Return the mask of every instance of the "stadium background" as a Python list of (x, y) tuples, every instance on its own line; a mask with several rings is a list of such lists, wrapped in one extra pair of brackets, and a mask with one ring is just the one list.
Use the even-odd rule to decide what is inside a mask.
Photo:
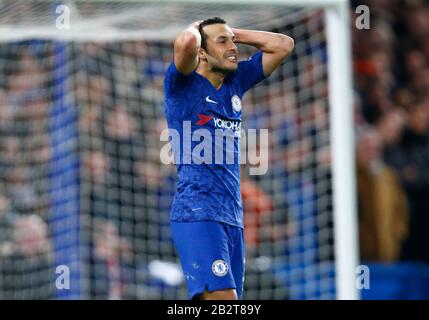
[[(171, 41), (60, 42), (35, 39), (0, 43), (0, 288), (0, 299), (50, 299), (61, 298), (116, 299), (184, 299), (186, 294), (171, 239), (168, 218), (175, 182), (174, 167), (159, 164), (160, 132), (165, 126), (163, 110), (163, 75), (172, 57)], [(429, 215), (429, 140), (429, 7), (424, 1), (368, 0), (351, 2), (350, 9), (353, 44), (354, 96), (360, 259), (371, 271), (371, 290), (361, 290), (362, 298), (429, 299)], [(321, 11), (298, 12), (269, 30), (290, 34), (298, 44), (292, 56), (271, 78), (247, 95), (244, 105), (248, 108), (243, 120), (246, 128), (268, 128), (270, 132), (270, 171), (264, 176), (247, 176), (243, 165), (242, 193), (245, 211), (247, 258), (246, 299), (335, 299), (335, 278), (332, 224), (331, 185), (325, 32)], [(20, 17), (20, 11), (29, 10), (23, 2), (16, 1), (11, 10), (7, 1), (0, 5), (0, 24)], [(358, 30), (355, 26), (355, 7), (360, 4), (368, 5), (371, 12), (371, 30)], [(58, 290), (55, 286), (57, 265), (67, 265), (71, 272), (71, 290)], [(244, 58), (252, 52), (243, 46), (241, 53)]]

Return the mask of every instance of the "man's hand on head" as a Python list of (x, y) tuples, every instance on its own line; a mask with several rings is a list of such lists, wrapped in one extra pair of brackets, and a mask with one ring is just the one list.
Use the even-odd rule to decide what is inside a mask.
[(189, 26), (196, 28), (197, 30), (199, 29), (199, 25), (203, 22), (203, 20), (199, 20), (194, 22)]
[(197, 68), (199, 60), (198, 56), (198, 52), (200, 48), (201, 44), (201, 35), (198, 28), (203, 20), (199, 20), (194, 22), (190, 25), (177, 36), (174, 42), (174, 62), (176, 67), (178, 71), (184, 74), (189, 74)]
[(190, 24), (189, 26), (186, 30), (190, 31), (193, 35), (194, 34), (198, 42), (201, 43), (201, 35), (199, 31), (199, 26), (203, 21), (204, 20), (199, 20)]

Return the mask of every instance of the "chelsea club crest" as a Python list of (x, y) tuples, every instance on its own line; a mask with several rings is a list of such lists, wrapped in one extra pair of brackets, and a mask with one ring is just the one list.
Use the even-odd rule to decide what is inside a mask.
[(240, 112), (242, 108), (242, 106), (240, 98), (236, 95), (234, 95), (231, 99), (232, 106), (233, 108), (236, 112)]
[(221, 277), (225, 276), (228, 272), (228, 264), (223, 260), (217, 260), (213, 262), (212, 267), (212, 271), (216, 276)]

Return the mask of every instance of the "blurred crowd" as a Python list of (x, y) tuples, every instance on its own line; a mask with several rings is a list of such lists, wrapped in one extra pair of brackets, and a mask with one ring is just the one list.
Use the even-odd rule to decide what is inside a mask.
[[(165, 127), (163, 97), (164, 73), (172, 58), (171, 43), (138, 41), (72, 43), (67, 48), (68, 60), (62, 67), (67, 76), (61, 84), (68, 90), (58, 92), (58, 54), (51, 41), (26, 41), (0, 45), (0, 70), (5, 76), (0, 78), (0, 298), (55, 298), (55, 260), (61, 245), (55, 242), (52, 190), (54, 146), (52, 136), (59, 134), (50, 122), (55, 106), (67, 100), (68, 107), (78, 110), (78, 135), (68, 137), (71, 150), (79, 155), (79, 221), (81, 262), (89, 266), (81, 276), (88, 278), (89, 288), (86, 298), (103, 299), (135, 299), (184, 298), (183, 281), (170, 233), (169, 214), (176, 178), (174, 166), (160, 163), (159, 153), (163, 145), (159, 137)], [(288, 61), (267, 80), (246, 95), (243, 128), (265, 128), (269, 130), (269, 172), (261, 176), (248, 176), (250, 164), (242, 165), (242, 192), (245, 215), (247, 254), (246, 299), (333, 298), (335, 284), (332, 216), (327, 63), (323, 13), (315, 12), (296, 16), (276, 31), (290, 34), (298, 44)], [(352, 17), (356, 17), (353, 8), (359, 4), (368, 4), (371, 14), (371, 29), (359, 31), (352, 22), (355, 99), (357, 186), (361, 261), (389, 262), (417, 260), (429, 263), (429, 254), (424, 245), (428, 243), (429, 209), (429, 145), (429, 7), (421, 1), (367, 0), (352, 5)], [(240, 47), (241, 59), (253, 53), (250, 48)], [(256, 142), (248, 146), (257, 150), (262, 147)], [(77, 226), (64, 226), (68, 231)]]
[(356, 4), (366, 4), (370, 9), (370, 30), (359, 30), (353, 26), (353, 38), (356, 128), (357, 132), (357, 153), (358, 205), (359, 211), (361, 259), (365, 261), (395, 262), (400, 260), (429, 262), (429, 253), (425, 246), (429, 241), (427, 229), (429, 225), (429, 147), (429, 5), (424, 1), (376, 0), (378, 1), (355, 1)]
[(0, 298), (7, 299), (22, 298), (26, 299), (37, 298), (47, 299), (52, 297), (51, 265), (53, 254), (48, 225), (50, 215), (49, 200), (49, 186), (46, 182), (51, 151), (48, 132), (50, 101), (47, 89), (49, 82), (46, 69), (39, 63), (39, 58), (29, 50), (20, 50), (24, 47), (18, 45), (0, 45), (0, 65), (2, 74), (0, 88), (0, 255)]

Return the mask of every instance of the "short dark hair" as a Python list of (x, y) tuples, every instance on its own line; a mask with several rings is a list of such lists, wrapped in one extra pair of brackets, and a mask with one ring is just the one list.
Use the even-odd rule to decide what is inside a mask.
[(201, 35), (201, 47), (205, 50), (207, 51), (207, 36), (203, 30), (204, 27), (209, 25), (216, 24), (226, 24), (226, 21), (223, 19), (219, 17), (212, 17), (214, 18), (209, 18), (203, 21), (199, 24), (199, 31)]

